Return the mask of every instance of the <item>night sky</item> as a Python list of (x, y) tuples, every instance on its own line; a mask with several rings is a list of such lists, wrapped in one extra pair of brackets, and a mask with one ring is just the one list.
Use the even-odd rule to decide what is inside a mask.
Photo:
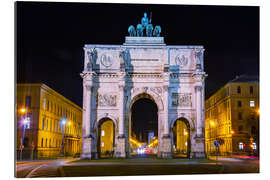
[(206, 98), (226, 83), (237, 75), (246, 74), (259, 74), (259, 7), (213, 6), (162, 5), (109, 4), (79, 3), (44, 3), (18, 2), (15, 4), (17, 13), (16, 15), (17, 57), (15, 70), (18, 83), (27, 82), (40, 82), (44, 83), (80, 106), (82, 105), (82, 80), (79, 74), (83, 71), (83, 48), (84, 44), (123, 44), (125, 38), (128, 34), (127, 30), (130, 25), (137, 25), (143, 16), (144, 11), (148, 13), (152, 12), (152, 25), (161, 25), (162, 31), (161, 35), (165, 38), (166, 45), (203, 45), (206, 49), (204, 59), (205, 72), (209, 75), (206, 80)]

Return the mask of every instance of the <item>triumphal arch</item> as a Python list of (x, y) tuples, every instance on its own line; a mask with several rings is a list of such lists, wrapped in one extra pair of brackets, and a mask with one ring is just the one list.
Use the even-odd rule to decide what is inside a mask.
[(110, 137), (113, 142), (112, 149), (113, 156), (119, 158), (126, 158), (130, 156), (131, 116), (131, 108), (134, 103), (142, 98), (147, 98), (153, 101), (157, 105), (158, 129), (158, 139), (157, 156), (163, 158), (168, 158), (172, 157), (173, 151), (173, 126), (177, 120), (181, 120), (186, 124), (188, 141), (185, 145), (188, 147), (188, 156), (191, 158), (201, 158), (205, 157), (204, 127), (205, 123), (204, 112), (204, 94), (205, 86), (204, 81), (205, 77), (203, 56), (204, 50), (203, 46), (175, 45), (166, 45), (164, 39), (161, 35), (161, 26), (153, 27), (149, 18), (145, 15), (142, 20), (142, 24), (138, 24), (136, 30), (134, 26), (128, 27), (129, 36), (125, 37), (125, 42), (121, 45), (112, 45), (86, 44), (84, 47), (85, 56), (84, 65), (84, 69), (80, 76), (83, 78), (83, 130), (82, 151), (81, 158), (97, 158), (100, 152), (100, 136), (102, 136), (100, 129), (101, 124), (108, 120), (112, 121), (113, 127)]

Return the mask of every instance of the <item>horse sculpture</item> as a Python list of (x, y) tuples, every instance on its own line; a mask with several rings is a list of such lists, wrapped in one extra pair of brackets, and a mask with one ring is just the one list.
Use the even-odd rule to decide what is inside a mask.
[(154, 33), (153, 31), (153, 36), (158, 37), (160, 37), (161, 29), (161, 27), (159, 26), (155, 26)]
[(143, 35), (143, 28), (142, 24), (138, 24), (137, 27), (137, 35), (138, 37), (142, 37)]
[(132, 37), (136, 36), (136, 31), (134, 26), (132, 25), (130, 25), (128, 29), (129, 35)]
[(153, 27), (153, 25), (152, 24), (148, 24), (146, 27), (146, 36), (148, 37), (152, 37)]

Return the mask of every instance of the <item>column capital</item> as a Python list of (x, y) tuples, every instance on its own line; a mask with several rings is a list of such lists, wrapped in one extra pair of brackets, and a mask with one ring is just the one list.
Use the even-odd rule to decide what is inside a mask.
[(202, 86), (196, 85), (195, 88), (196, 93), (197, 91), (201, 91), (202, 90)]
[(94, 91), (94, 90), (96, 87), (92, 85), (85, 85), (86, 90), (89, 91)]
[(118, 86), (120, 91), (124, 91), (125, 89), (125, 85), (121, 84), (119, 85)]
[(169, 86), (167, 85), (163, 85), (163, 88), (165, 92), (168, 92), (169, 88)]

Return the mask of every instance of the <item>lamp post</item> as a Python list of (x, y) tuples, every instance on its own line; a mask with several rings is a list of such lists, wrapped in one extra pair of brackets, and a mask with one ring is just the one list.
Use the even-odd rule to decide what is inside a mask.
[(19, 110), (22, 115), (21, 121), (23, 126), (22, 131), (22, 133), (20, 145), (20, 160), (22, 160), (22, 156), (24, 145), (23, 147), (23, 143), (25, 132), (25, 126), (27, 122), (26, 121), (24, 118), (25, 112), (26, 114), (26, 109), (24, 108), (22, 108)]
[(212, 145), (212, 141), (211, 143), (213, 136), (212, 138), (212, 133), (213, 129), (215, 126), (215, 122), (214, 121), (210, 121), (210, 125), (211, 129), (210, 134), (210, 155), (212, 152), (212, 147), (211, 149)]
[(62, 127), (62, 137), (61, 150), (61, 155), (64, 156), (64, 130), (66, 122), (66, 119), (64, 119), (61, 121)]

